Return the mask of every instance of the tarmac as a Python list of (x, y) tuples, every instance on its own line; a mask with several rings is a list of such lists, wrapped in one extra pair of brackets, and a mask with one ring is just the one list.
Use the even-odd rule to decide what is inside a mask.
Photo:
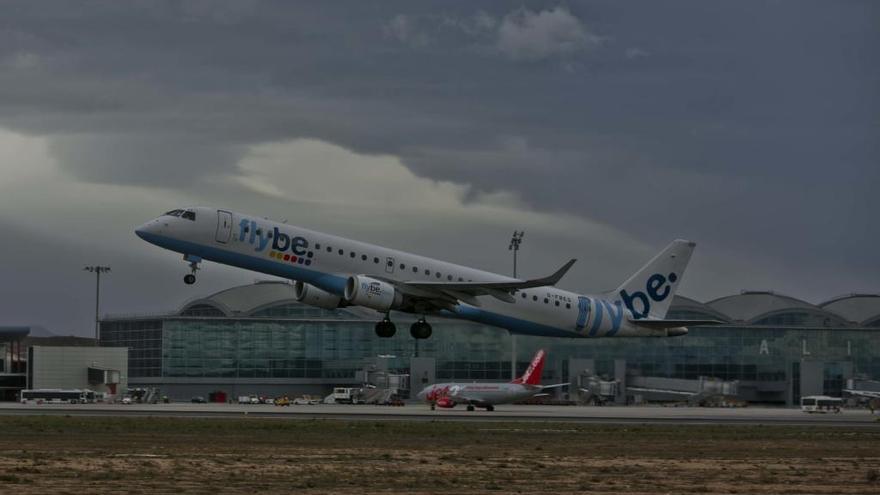
[(0, 415), (133, 416), (140, 417), (270, 418), (296, 420), (318, 419), (402, 421), (536, 421), (604, 424), (684, 424), (796, 425), (835, 426), (880, 428), (880, 414), (873, 414), (863, 409), (846, 409), (838, 413), (806, 413), (797, 408), (772, 408), (766, 407), (720, 408), (642, 406), (620, 407), (517, 405), (498, 405), (492, 413), (481, 409), (469, 413), (464, 407), (432, 410), (424, 403), (411, 402), (404, 406), (347, 405), (343, 404), (295, 405), (284, 407), (262, 404), (249, 405), (176, 403), (162, 404), (48, 404), (0, 402)]

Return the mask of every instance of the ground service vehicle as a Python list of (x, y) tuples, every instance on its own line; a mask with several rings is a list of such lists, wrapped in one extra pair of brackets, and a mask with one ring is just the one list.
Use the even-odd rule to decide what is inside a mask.
[(67, 403), (71, 404), (84, 403), (94, 403), (96, 398), (95, 392), (87, 389), (34, 389), (30, 390), (23, 390), (21, 393), (21, 402), (34, 401), (40, 401), (50, 403)]
[(840, 398), (825, 396), (806, 396), (801, 399), (801, 410), (808, 413), (827, 413), (831, 412), (836, 413), (840, 413), (844, 401)]

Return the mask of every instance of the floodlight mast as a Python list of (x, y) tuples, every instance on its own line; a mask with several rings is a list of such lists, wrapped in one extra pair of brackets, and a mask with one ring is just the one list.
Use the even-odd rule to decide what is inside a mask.
[(95, 311), (95, 345), (97, 346), (99, 342), (99, 319), (100, 297), (100, 282), (101, 274), (111, 272), (111, 268), (108, 266), (94, 265), (84, 266), (84, 271), (92, 272), (96, 274), (96, 288)]
[(520, 231), (518, 232), (515, 230), (510, 241), (508, 250), (513, 251), (513, 275), (515, 279), (517, 276), (517, 254), (524, 235), (524, 231)]
[[(520, 231), (518, 232), (515, 230), (510, 241), (509, 247), (508, 249), (513, 252), (513, 277), (517, 278), (517, 254), (524, 235), (524, 231)], [(516, 363), (517, 359), (516, 342), (516, 335), (511, 333), (511, 380), (516, 380)]]

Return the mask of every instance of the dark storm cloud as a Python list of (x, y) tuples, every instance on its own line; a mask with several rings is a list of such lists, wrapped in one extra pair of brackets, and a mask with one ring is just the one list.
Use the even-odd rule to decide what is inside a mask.
[[(673, 237), (692, 237), (761, 273), (780, 273), (774, 287), (816, 300), (833, 291), (875, 289), (880, 270), (873, 248), (880, 240), (875, 221), (878, 150), (878, 9), (873, 2), (736, 2), (708, 5), (704, 2), (470, 2), (103, 2), (13, 2), (5, 4), (0, 26), (0, 127), (50, 137), (50, 149), (66, 173), (83, 181), (198, 189), (199, 178), (239, 174), (239, 162), (249, 146), (306, 137), (334, 143), (358, 152), (393, 155), (421, 176), (471, 185), (471, 191), (513, 191), (533, 208), (599, 220), (657, 247)], [(732, 292), (745, 282), (718, 280), (704, 285), (706, 292)], [(839, 274), (817, 287), (815, 274)]]

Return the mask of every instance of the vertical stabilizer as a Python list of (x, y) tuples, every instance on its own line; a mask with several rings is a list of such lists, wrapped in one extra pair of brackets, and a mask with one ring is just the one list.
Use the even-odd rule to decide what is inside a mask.
[(542, 349), (537, 352), (523, 376), (513, 381), (513, 383), (518, 383), (530, 385), (539, 385), (540, 383), (546, 355), (545, 351)]
[(636, 319), (646, 318), (663, 319), (668, 311), (677, 288), (683, 277), (684, 271), (696, 246), (694, 242), (683, 240), (675, 240), (618, 288), (615, 292), (620, 301), (630, 310)]

